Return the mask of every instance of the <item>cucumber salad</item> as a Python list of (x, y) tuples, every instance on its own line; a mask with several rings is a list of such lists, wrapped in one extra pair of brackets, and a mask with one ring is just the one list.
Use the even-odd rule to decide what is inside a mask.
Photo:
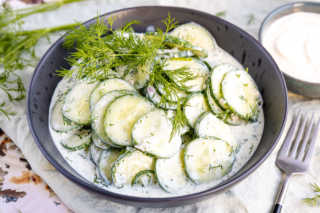
[[(209, 189), (231, 177), (248, 161), (259, 144), (264, 129), (264, 117), (262, 107), (262, 98), (255, 82), (239, 62), (218, 46), (210, 32), (198, 24), (191, 22), (176, 27), (165, 34), (160, 32), (135, 33), (130, 27), (126, 30), (116, 30), (106, 38), (105, 43), (111, 45), (112, 36), (120, 36), (123, 41), (133, 38), (134, 45), (147, 38), (151, 49), (154, 41), (161, 41), (162, 48), (157, 50), (153, 62), (136, 67), (122, 64), (115, 60), (107, 59), (111, 67), (103, 78), (92, 80), (90, 74), (82, 73), (80, 68), (71, 75), (66, 75), (57, 86), (51, 102), (49, 125), (52, 138), (57, 148), (72, 168), (91, 183), (113, 192), (132, 196), (147, 197), (165, 197), (186, 195)], [(85, 58), (78, 57), (70, 70), (91, 63)], [(126, 58), (119, 54), (116, 59), (123, 62)], [(135, 52), (123, 47), (125, 54)], [(155, 75), (161, 69), (161, 75)]]

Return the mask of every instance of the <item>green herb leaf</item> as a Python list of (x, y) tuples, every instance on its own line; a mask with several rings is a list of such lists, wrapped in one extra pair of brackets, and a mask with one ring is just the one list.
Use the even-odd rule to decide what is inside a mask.
[(222, 11), (217, 13), (216, 12), (215, 16), (220, 17), (225, 17), (227, 12), (228, 11)]

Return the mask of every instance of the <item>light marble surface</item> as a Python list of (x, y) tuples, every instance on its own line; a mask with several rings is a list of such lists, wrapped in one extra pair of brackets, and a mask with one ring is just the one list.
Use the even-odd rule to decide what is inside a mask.
[[(3, 117), (4, 122), (0, 123), (0, 126), (20, 148), (36, 173), (42, 177), (70, 209), (76, 212), (224, 212), (228, 213), (257, 212), (262, 213), (271, 212), (282, 180), (282, 174), (275, 164), (277, 154), (294, 116), (299, 108), (307, 109), (320, 115), (320, 99), (313, 100), (289, 93), (289, 109), (287, 123), (281, 140), (275, 150), (260, 168), (238, 185), (225, 193), (203, 202), (193, 205), (182, 207), (166, 209), (140, 209), (110, 202), (99, 198), (84, 191), (70, 182), (58, 172), (53, 169), (37, 147), (31, 135), (27, 122), (26, 115), (25, 100), (8, 104), (19, 113), (8, 121)], [(56, 11), (31, 16), (26, 21), (25, 29), (34, 29), (34, 26), (43, 27), (71, 23), (75, 20), (80, 20), (84, 21), (96, 15), (99, 9), (101, 14), (123, 8), (144, 5), (164, 5), (186, 7), (206, 12), (212, 14), (223, 11), (227, 11), (224, 19), (238, 26), (257, 38), (259, 27), (265, 16), (277, 7), (293, 1), (283, 0), (272, 1), (262, 0), (182, 0), (167, 1), (163, 0), (140, 0), (136, 1), (122, 0), (95, 0), (67, 5)], [(315, 195), (308, 184), (315, 182), (320, 183), (320, 143), (319, 138), (312, 166), (306, 175), (293, 177), (291, 181), (282, 212), (299, 213), (320, 212), (320, 204), (314, 208), (301, 203), (301, 199)], [(33, 70), (33, 68), (19, 72), (24, 82), (27, 87)], [(40, 57), (49, 46), (45, 41), (37, 49), (37, 53)], [(250, 14), (254, 14), (255, 20), (249, 25), (247, 24)], [(7, 100), (6, 96), (0, 92), (0, 100)], [(51, 37), (53, 42), (59, 36), (57, 35)]]

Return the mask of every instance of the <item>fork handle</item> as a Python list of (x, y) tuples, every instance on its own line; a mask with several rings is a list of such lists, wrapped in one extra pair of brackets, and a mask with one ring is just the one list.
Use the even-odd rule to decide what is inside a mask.
[(291, 173), (290, 175), (286, 175), (284, 181), (278, 198), (274, 208), (273, 211), (273, 213), (280, 213), (282, 208), (282, 206), (286, 192), (288, 188), (290, 179), (291, 177)]

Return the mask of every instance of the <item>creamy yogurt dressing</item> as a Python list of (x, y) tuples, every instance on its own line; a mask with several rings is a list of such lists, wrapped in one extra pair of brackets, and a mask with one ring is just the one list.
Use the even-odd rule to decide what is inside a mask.
[(274, 58), (280, 69), (281, 70), (291, 76), (301, 80), (317, 83), (320, 83), (320, 14), (308, 12), (297, 12), (286, 16), (285, 16), (277, 20), (273, 23), (270, 26), (263, 37), (263, 45), (270, 53)]
[[(178, 192), (174, 194), (166, 193), (159, 185), (144, 187), (137, 187), (125, 186), (122, 188), (118, 188), (113, 185), (107, 187), (94, 181), (96, 177), (99, 177), (98, 171), (90, 160), (89, 157), (88, 151), (84, 150), (76, 151), (72, 152), (64, 148), (60, 143), (62, 141), (70, 137), (73, 133), (72, 131), (67, 133), (58, 133), (53, 130), (49, 122), (49, 127), (52, 138), (57, 148), (68, 163), (73, 169), (90, 182), (112, 192), (137, 197), (173, 197), (196, 193), (209, 189), (224, 181), (241, 169), (244, 164), (248, 161), (255, 151), (258, 146), (263, 133), (264, 123), (264, 117), (261, 103), (259, 117), (257, 122), (249, 124), (243, 124), (239, 126), (231, 126), (232, 132), (235, 138), (241, 145), (241, 149), (236, 155), (236, 159), (233, 167), (230, 173), (221, 179), (207, 183), (196, 185), (190, 180), (188, 181), (187, 185)], [(239, 62), (226, 52), (217, 46), (216, 50), (208, 53), (208, 58), (205, 59), (212, 67), (221, 63), (229, 63), (241, 69), (244, 69)], [(67, 79), (63, 79), (57, 86), (51, 101), (50, 110), (50, 115), (55, 102), (57, 101), (59, 96), (73, 86), (74, 81)]]

